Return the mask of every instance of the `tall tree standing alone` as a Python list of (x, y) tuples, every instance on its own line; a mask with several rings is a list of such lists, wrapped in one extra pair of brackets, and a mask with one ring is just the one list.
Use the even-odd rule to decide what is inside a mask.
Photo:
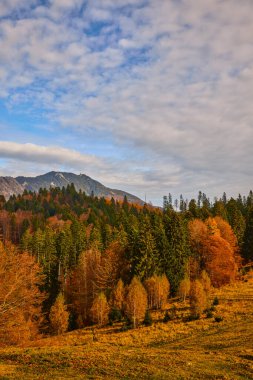
[(206, 294), (204, 290), (203, 286), (199, 280), (195, 280), (191, 283), (190, 296), (190, 301), (191, 315), (195, 317), (199, 317), (205, 308), (206, 306), (207, 301)]
[(143, 319), (144, 319), (147, 308), (147, 294), (145, 289), (138, 278), (134, 277), (131, 282), (128, 288), (125, 304), (125, 312), (128, 318), (132, 321), (134, 329)]

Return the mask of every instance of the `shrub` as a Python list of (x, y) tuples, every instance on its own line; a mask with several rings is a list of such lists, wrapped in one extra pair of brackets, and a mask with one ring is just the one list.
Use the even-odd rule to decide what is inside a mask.
[(164, 324), (165, 323), (171, 320), (171, 317), (168, 311), (169, 310), (166, 310), (163, 320)]
[(222, 321), (223, 321), (223, 317), (221, 316), (216, 316), (215, 318), (215, 322), (219, 322), (218, 323)]
[(121, 321), (122, 319), (122, 315), (121, 311), (117, 308), (114, 308), (110, 311), (109, 316), (109, 321), (112, 322)]
[(206, 313), (206, 318), (212, 318), (213, 316), (213, 314), (211, 310), (208, 310)]
[(217, 296), (216, 296), (213, 301), (213, 306), (215, 306), (219, 305), (219, 300)]
[(174, 304), (170, 310), (171, 311), (167, 310), (166, 310), (163, 321), (163, 322), (167, 323), (166, 322), (176, 319), (177, 315), (177, 309), (175, 305)]
[(188, 316), (187, 321), (194, 321), (199, 319), (200, 317), (200, 315), (198, 314), (193, 314), (195, 315), (192, 314)]
[(147, 309), (143, 323), (145, 326), (151, 326), (153, 322), (152, 317), (149, 311)]

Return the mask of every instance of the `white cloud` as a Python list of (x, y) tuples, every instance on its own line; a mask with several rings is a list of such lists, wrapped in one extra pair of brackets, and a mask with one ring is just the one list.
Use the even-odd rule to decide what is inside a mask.
[(94, 168), (103, 168), (105, 164), (104, 164), (102, 160), (97, 158), (94, 156), (80, 153), (76, 151), (64, 148), (57, 146), (41, 146), (29, 143), (23, 144), (13, 142), (5, 141), (0, 141), (0, 156), (3, 158), (9, 158), (22, 161), (35, 162), (42, 163), (50, 165), (50, 163), (58, 164), (68, 166), (66, 165), (75, 167), (79, 169), (88, 165)]
[[(0, 15), (14, 14), (19, 8), (19, 17), (0, 20), (1, 55), (0, 60), (0, 95), (13, 112), (20, 106), (27, 104), (30, 112), (42, 109), (48, 116), (48, 122), (63, 128), (85, 138), (87, 132), (95, 140), (107, 135), (125, 163), (124, 170), (130, 175), (121, 177), (116, 163), (116, 178), (112, 182), (120, 185), (129, 180), (138, 191), (143, 187), (149, 188), (155, 198), (155, 188), (162, 184), (164, 190), (179, 192), (196, 192), (195, 188), (202, 188), (206, 193), (209, 189), (215, 194), (230, 189), (243, 192), (248, 190), (252, 182), (252, 163), (253, 120), (252, 105), (253, 89), (252, 0), (232, 1), (206, 0), (169, 1), (157, 0), (143, 1), (129, 0), (51, 1), (49, 6), (40, 6), (38, 1), (13, 1), (1, 3)], [(132, 163), (136, 169), (142, 165), (142, 169), (131, 170), (127, 166), (128, 158), (130, 165), (134, 149), (142, 154)], [(112, 176), (112, 169), (103, 171), (101, 177)]]

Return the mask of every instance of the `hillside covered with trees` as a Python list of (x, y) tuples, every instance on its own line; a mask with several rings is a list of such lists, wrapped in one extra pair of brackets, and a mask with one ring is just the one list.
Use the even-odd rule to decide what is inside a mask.
[(197, 200), (185, 201), (182, 196), (172, 204), (172, 196), (165, 196), (163, 209), (147, 205), (142, 206), (128, 203), (126, 198), (121, 202), (87, 195), (81, 191), (77, 192), (72, 184), (64, 188), (41, 189), (38, 194), (26, 191), (20, 196), (12, 196), (7, 202), (2, 196), (0, 202), (0, 342), (13, 343), (32, 338), (40, 332), (59, 334), (69, 329), (79, 328), (92, 324), (104, 325), (110, 322), (124, 319), (126, 323), (135, 327), (149, 319), (149, 310), (162, 308), (169, 296), (179, 295), (184, 299), (190, 295), (192, 316), (197, 317), (205, 308), (210, 286), (218, 288), (234, 281), (242, 264), (253, 260), (253, 194), (228, 200), (225, 194), (211, 203), (205, 195), (200, 192)]

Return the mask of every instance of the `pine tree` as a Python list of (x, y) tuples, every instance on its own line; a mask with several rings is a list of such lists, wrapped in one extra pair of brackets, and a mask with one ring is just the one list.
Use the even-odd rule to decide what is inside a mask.
[(51, 326), (53, 332), (58, 335), (62, 334), (67, 331), (68, 327), (69, 319), (69, 313), (67, 310), (67, 306), (65, 305), (65, 301), (63, 293), (59, 293), (54, 304), (51, 308), (49, 317)]
[(227, 207), (228, 221), (229, 223), (232, 228), (235, 235), (238, 241), (239, 246), (242, 248), (244, 235), (246, 224), (245, 220), (238, 204), (234, 199), (231, 199), (227, 204), (226, 209)]
[(167, 255), (161, 264), (163, 268), (171, 286), (172, 293), (175, 294), (177, 291), (180, 281), (184, 278), (186, 262), (187, 262), (189, 254), (188, 233), (186, 224), (182, 217), (182, 215), (175, 212), (176, 211), (171, 211), (164, 216), (164, 222), (165, 230), (169, 246), (169, 249)]
[(253, 207), (252, 207), (249, 212), (246, 221), (246, 227), (243, 240), (244, 240), (242, 251), (243, 257), (248, 261), (252, 261), (253, 259)]
[(156, 247), (155, 239), (152, 233), (151, 225), (150, 220), (148, 216), (144, 216), (144, 217), (141, 221), (139, 229), (138, 241), (137, 246), (137, 251), (135, 259), (135, 267), (134, 272), (140, 279), (144, 279), (149, 277), (155, 272), (157, 267), (158, 253)]

